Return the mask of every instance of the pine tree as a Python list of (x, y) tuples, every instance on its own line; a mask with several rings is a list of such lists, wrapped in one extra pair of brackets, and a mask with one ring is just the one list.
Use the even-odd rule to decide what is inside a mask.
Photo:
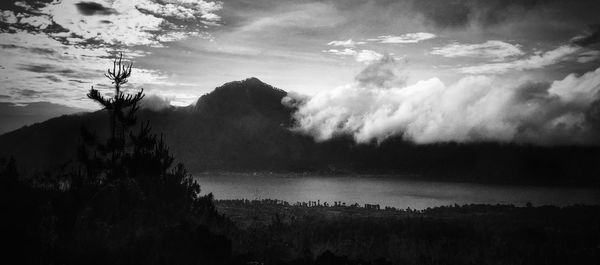
[[(122, 86), (127, 83), (131, 74), (133, 63), (123, 64), (122, 59), (122, 52), (118, 58), (114, 59), (112, 71), (110, 67), (104, 75), (110, 80), (114, 86), (114, 92), (112, 97), (106, 97), (97, 90), (92, 87), (87, 95), (87, 97), (99, 103), (104, 109), (108, 111), (110, 120), (110, 132), (108, 142), (99, 148), (103, 153), (108, 154), (109, 158), (110, 171), (107, 177), (117, 178), (124, 173), (118, 170), (120, 167), (119, 162), (122, 161), (126, 145), (126, 135), (128, 128), (134, 125), (136, 121), (135, 115), (139, 108), (138, 104), (144, 97), (143, 89), (133, 94), (124, 93)], [(85, 140), (90, 140), (91, 135), (86, 132), (83, 132)]]
[(133, 95), (124, 93), (122, 87), (131, 75), (133, 63), (123, 64), (121, 54), (113, 63), (113, 68), (108, 70), (105, 76), (111, 80), (115, 89), (112, 97), (106, 97), (93, 87), (88, 94), (89, 98), (99, 103), (109, 113), (110, 129), (108, 139), (104, 141), (96, 135), (82, 128), (82, 137), (85, 144), (81, 146), (79, 158), (85, 172), (77, 181), (73, 181), (73, 185), (81, 188), (84, 193), (90, 194), (106, 192), (107, 187), (115, 187), (119, 190), (125, 186), (144, 200), (144, 207), (151, 207), (154, 212), (164, 211), (169, 216), (180, 219), (194, 219), (193, 222), (206, 221), (201, 219), (214, 219), (217, 215), (216, 211), (212, 202), (212, 194), (200, 197), (200, 187), (193, 179), (182, 164), (174, 164), (174, 159), (170, 152), (162, 134), (158, 135), (152, 133), (149, 122), (142, 123), (137, 131), (131, 129), (136, 123), (136, 116), (139, 102), (144, 98), (143, 89)]
[[(10, 257), (19, 260), (19, 264), (220, 264), (230, 264), (231, 243), (226, 237), (215, 234), (214, 230), (223, 231), (229, 223), (215, 211), (212, 194), (200, 196), (200, 188), (182, 164), (176, 164), (162, 135), (152, 133), (149, 122), (142, 123), (138, 129), (134, 129), (139, 102), (144, 97), (143, 90), (132, 94), (124, 93), (123, 86), (131, 75), (132, 64), (123, 64), (121, 54), (106, 75), (112, 81), (115, 90), (113, 95), (105, 96), (92, 87), (88, 94), (89, 98), (99, 103), (109, 115), (110, 128), (106, 137), (100, 137), (82, 127), (83, 143), (79, 150), (79, 169), (61, 168), (56, 172), (43, 174), (44, 186), (36, 182), (20, 180), (15, 159), (0, 160), (0, 205), (7, 217), (3, 220), (11, 233), (2, 233), (9, 243), (7, 260), (12, 261)], [(56, 174), (58, 178), (47, 178)]]

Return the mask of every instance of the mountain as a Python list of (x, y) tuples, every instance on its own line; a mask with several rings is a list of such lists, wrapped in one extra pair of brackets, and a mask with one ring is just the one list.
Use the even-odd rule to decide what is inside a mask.
[[(210, 171), (276, 171), (285, 172), (399, 174), (441, 180), (482, 182), (564, 184), (598, 184), (600, 173), (600, 147), (543, 147), (527, 145), (490, 143), (463, 144), (447, 143), (416, 145), (398, 138), (392, 138), (379, 144), (356, 144), (351, 137), (340, 137), (317, 144), (311, 137), (295, 133), (289, 130), (295, 124), (292, 116), (293, 110), (280, 103), (287, 93), (262, 82), (254, 77), (245, 80), (227, 83), (199, 98), (196, 104), (188, 107), (172, 107), (160, 110), (144, 109), (140, 111), (138, 121), (149, 121), (154, 131), (162, 132), (176, 159), (186, 164), (191, 172)], [(34, 171), (72, 161), (80, 144), (80, 130), (82, 126), (105, 136), (108, 131), (107, 115), (103, 110), (92, 113), (62, 116), (16, 130), (0, 136), (0, 157), (14, 156), (23, 170)]]
[(2, 134), (19, 128), (23, 126), (30, 125), (37, 122), (41, 122), (51, 118), (63, 115), (85, 112), (86, 110), (48, 102), (35, 102), (15, 104), (6, 102), (0, 102), (0, 134)]
[[(292, 125), (290, 115), (292, 110), (286, 108), (280, 102), (287, 93), (266, 84), (255, 78), (250, 78), (242, 81), (230, 82), (199, 98), (195, 106), (183, 107), (173, 107), (156, 111), (143, 108), (139, 113), (138, 121), (150, 121), (154, 131), (164, 133), (168, 144), (177, 158), (194, 170), (220, 170), (269, 169), (280, 166), (277, 158), (289, 156), (284, 153), (295, 141), (290, 138), (297, 137), (286, 129)], [(103, 110), (92, 113), (62, 116), (16, 130), (0, 136), (0, 156), (14, 156), (24, 168), (43, 168), (66, 162), (73, 158), (80, 143), (80, 131), (83, 126), (105, 137), (108, 130), (107, 115)], [(262, 161), (268, 161), (266, 166)]]

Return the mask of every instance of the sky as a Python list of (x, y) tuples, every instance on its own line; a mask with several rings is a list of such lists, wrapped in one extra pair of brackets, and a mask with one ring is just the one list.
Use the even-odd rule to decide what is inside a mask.
[(262, 0), (207, 1), (199, 0), (54, 0), (4, 1), (0, 4), (0, 102), (24, 103), (43, 101), (86, 109), (99, 108), (84, 96), (91, 86), (109, 91), (111, 85), (102, 75), (118, 52), (135, 63), (129, 89), (145, 88), (146, 93), (165, 99), (174, 105), (186, 105), (223, 83), (253, 77), (291, 93), (284, 103), (297, 106), (298, 131), (324, 141), (339, 134), (351, 134), (358, 142), (381, 141), (393, 135), (399, 135), (419, 143), (482, 140), (588, 144), (594, 142), (600, 108), (600, 21), (600, 1), (586, 0), (563, 1), (555, 0), (389, 0), (385, 1), (351, 0), (312, 1)]

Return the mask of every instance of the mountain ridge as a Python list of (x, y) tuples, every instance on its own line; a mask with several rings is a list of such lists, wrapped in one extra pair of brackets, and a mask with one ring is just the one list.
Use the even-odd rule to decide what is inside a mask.
[[(176, 107), (159, 110), (144, 109), (139, 112), (138, 122), (149, 120), (154, 132), (163, 133), (176, 159), (186, 164), (192, 172), (213, 171), (261, 171), (331, 173), (408, 174), (426, 178), (454, 181), (525, 183), (599, 183), (596, 176), (600, 176), (600, 147), (545, 147), (517, 144), (485, 143), (460, 144), (456, 143), (443, 143), (420, 145), (408, 142), (398, 137), (391, 138), (381, 143), (358, 144), (349, 136), (340, 136), (325, 142), (315, 142), (312, 137), (296, 133), (289, 129), (294, 126), (293, 109), (280, 104), (287, 92), (264, 83), (256, 77), (224, 84), (199, 98), (194, 107)], [(106, 135), (108, 118), (103, 110), (87, 114), (63, 116), (17, 130), (0, 136), (0, 157), (14, 156), (22, 168), (38, 170), (74, 161), (80, 140), (79, 131), (84, 126), (100, 135)]]

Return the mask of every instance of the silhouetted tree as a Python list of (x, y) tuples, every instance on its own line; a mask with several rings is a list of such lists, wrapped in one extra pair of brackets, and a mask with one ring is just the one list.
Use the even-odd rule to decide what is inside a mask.
[[(144, 98), (143, 89), (133, 94), (126, 93), (122, 90), (122, 86), (127, 83), (131, 74), (133, 63), (123, 64), (122, 59), (122, 54), (120, 54), (118, 59), (114, 59), (112, 71), (109, 67), (105, 76), (110, 80), (114, 86), (114, 94), (110, 97), (106, 97), (97, 90), (92, 87), (87, 95), (87, 97), (99, 103), (104, 109), (108, 111), (110, 120), (110, 135), (106, 144), (99, 146), (101, 151), (109, 156), (109, 161), (111, 169), (109, 176), (117, 178), (123, 173), (118, 171), (119, 167), (118, 163), (121, 161), (126, 144), (126, 140), (125, 136), (128, 128), (134, 125), (136, 121), (136, 113), (138, 109), (138, 103)], [(84, 133), (85, 140), (90, 140), (90, 134)]]
[[(83, 144), (79, 151), (79, 160), (83, 166), (83, 171), (72, 179), (71, 190), (82, 206), (76, 217), (74, 232), (76, 244), (70, 245), (70, 249), (81, 255), (72, 261), (88, 263), (91, 252), (80, 248), (86, 244), (108, 263), (138, 263), (155, 264), (166, 260), (178, 264), (222, 264), (230, 255), (229, 240), (210, 231), (225, 220), (215, 210), (212, 194), (199, 196), (200, 188), (182, 164), (175, 164), (163, 137), (152, 133), (149, 122), (142, 123), (138, 130), (131, 130), (135, 124), (139, 101), (144, 98), (143, 89), (133, 94), (124, 93), (122, 87), (131, 75), (132, 64), (123, 64), (121, 54), (113, 63), (113, 67), (105, 76), (111, 80), (115, 89), (112, 97), (105, 97), (97, 89), (91, 88), (87, 97), (97, 102), (108, 112), (110, 124), (108, 139), (104, 139), (82, 127)], [(149, 250), (152, 256), (142, 255)]]

